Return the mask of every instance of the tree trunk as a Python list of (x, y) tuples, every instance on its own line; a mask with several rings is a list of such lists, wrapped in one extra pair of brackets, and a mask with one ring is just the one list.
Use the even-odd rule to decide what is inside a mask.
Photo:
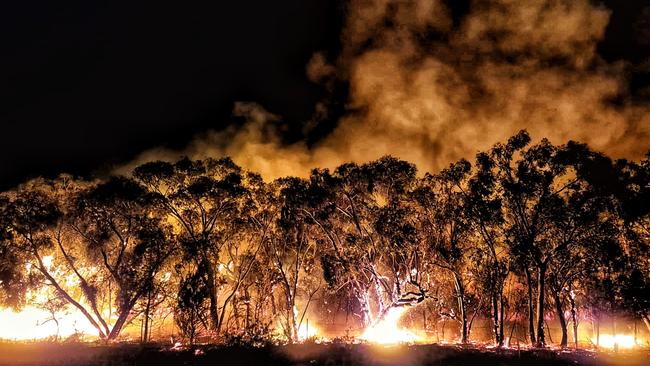
[(151, 295), (152, 291), (149, 291), (147, 302), (145, 309), (144, 316), (144, 328), (142, 338), (142, 342), (144, 343), (148, 342), (149, 338), (148, 336), (149, 334), (149, 320), (150, 316), (151, 300)]
[(575, 349), (578, 349), (578, 329), (577, 316), (577, 312), (575, 304), (575, 300), (573, 292), (571, 292), (569, 298), (571, 309), (571, 318), (573, 329), (573, 338)]
[(600, 333), (599, 328), (600, 324), (599, 323), (599, 319), (596, 319), (595, 323), (596, 339), (596, 346), (599, 347), (599, 343)]
[(524, 266), (524, 269), (526, 276), (528, 295), (528, 327), (530, 339), (530, 344), (535, 346), (536, 342), (534, 323), (534, 316), (533, 293), (533, 287), (532, 289), (533, 284), (532, 277), (530, 271), (527, 266)]
[(112, 328), (107, 340), (111, 341), (117, 338), (117, 337), (120, 333), (127, 319), (129, 312), (130, 314), (130, 309), (129, 311), (125, 311), (120, 313), (116, 322)]
[(559, 291), (553, 291), (553, 293), (556, 309), (562, 333), (562, 336), (560, 344), (560, 348), (566, 348), (568, 341), (568, 333), (566, 320), (564, 314), (562, 307), (560, 295)]
[(536, 347), (542, 348), (546, 346), (545, 339), (544, 319), (545, 295), (545, 277), (546, 265), (541, 263), (538, 267), (537, 308), (537, 334)]
[(209, 262), (207, 258), (204, 258), (206, 269), (206, 273), (208, 277), (207, 285), (208, 289), (210, 303), (209, 306), (209, 312), (212, 330), (219, 330), (219, 322), (217, 290), (215, 284), (216, 282), (214, 270), (211, 263)]
[(85, 308), (85, 307), (71, 297), (58, 283), (54, 277), (47, 272), (47, 270), (43, 264), (39, 256), (38, 259), (40, 267), (39, 268), (41, 272), (50, 282), (61, 296), (80, 311), (88, 320), (94, 328), (96, 328), (99, 334), (100, 339), (107, 340), (108, 336), (108, 329), (106, 328), (102, 329), (100, 325)]
[(245, 327), (246, 331), (250, 329), (250, 324), (251, 308), (250, 304), (251, 300), (251, 297), (247, 286), (245, 289), (246, 303), (245, 301), (246, 309)]
[(503, 294), (503, 286), (500, 286), (499, 297), (499, 324), (500, 334), (499, 332), (500, 338), (499, 347), (503, 346), (505, 340), (504, 335), (504, 326), (505, 310)]
[(503, 343), (500, 337), (499, 326), (499, 314), (497, 296), (496, 291), (496, 287), (492, 292), (491, 296), (492, 306), (493, 320), (492, 318), (493, 325), (493, 329), (495, 341), (495, 345), (498, 347)]
[(363, 291), (357, 287), (356, 294), (357, 292), (357, 300), (359, 301), (361, 313), (363, 327), (367, 327), (375, 323), (370, 309), (369, 301), (369, 297), (367, 291)]
[(464, 288), (461, 280), (459, 275), (454, 272), (454, 278), (457, 295), (458, 306), (461, 320), (461, 343), (463, 344), (467, 343), (467, 318), (465, 305), (464, 298)]
[(616, 326), (616, 322), (615, 318), (612, 318), (613, 340), (614, 338), (614, 352), (618, 353), (618, 348), (619, 346), (617, 340), (616, 342), (617, 331)]
[[(372, 265), (374, 289), (375, 295), (377, 299), (377, 306), (378, 304), (377, 314), (382, 314), (387, 311), (386, 307), (384, 303), (384, 295), (385, 291), (381, 284), (377, 275), (376, 274), (376, 269), (374, 265)], [(391, 299), (390, 301), (394, 300), (395, 296), (393, 294), (389, 294)], [(399, 287), (399, 279), (396, 279), (396, 283)], [(398, 295), (399, 295), (399, 291), (396, 291)]]
[(650, 332), (650, 315), (646, 314), (643, 314), (642, 317), (644, 323), (649, 332)]
[(289, 306), (287, 310), (287, 328), (290, 343), (294, 343), (299, 341), (299, 337), (297, 317), (297, 312), (295, 306), (295, 301), (292, 297)]
[[(509, 336), (507, 343), (507, 347), (510, 347), (512, 342), (512, 339), (514, 332), (515, 327), (517, 323), (516, 321), (513, 321), (512, 324)], [(519, 345), (519, 341), (517, 341), (517, 345)]]

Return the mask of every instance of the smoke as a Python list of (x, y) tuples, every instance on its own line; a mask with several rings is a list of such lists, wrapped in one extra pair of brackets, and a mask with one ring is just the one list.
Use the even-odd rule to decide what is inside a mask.
[[(312, 147), (302, 143), (284, 145), (276, 127), (282, 119), (251, 103), (235, 103), (234, 114), (250, 121), (242, 128), (210, 133), (196, 138), (182, 154), (194, 157), (229, 155), (240, 165), (262, 173), (268, 179), (290, 174), (304, 176), (313, 167), (332, 167), (346, 161), (364, 162), (388, 154), (414, 162), (423, 170), (434, 171), (459, 158), (472, 158), (475, 153), (509, 137), (520, 129), (526, 129), (537, 139), (547, 136), (553, 143), (563, 143), (570, 139), (588, 143), (593, 148), (618, 157), (638, 158), (650, 147), (650, 114), (647, 106), (633, 104), (628, 95), (624, 64), (605, 63), (596, 52), (597, 42), (602, 38), (609, 19), (609, 11), (586, 0), (473, 0), (469, 12), (459, 19), (454, 19), (452, 11), (443, 0), (351, 0), (347, 9), (347, 21), (342, 33), (342, 51), (335, 60), (329, 60), (322, 54), (316, 54), (307, 66), (307, 75), (314, 81), (329, 87), (337, 80), (349, 82), (348, 114), (341, 117), (334, 131)], [(138, 160), (175, 159), (180, 153), (156, 150), (144, 153)], [(311, 125), (317, 123), (325, 104), (319, 102)]]

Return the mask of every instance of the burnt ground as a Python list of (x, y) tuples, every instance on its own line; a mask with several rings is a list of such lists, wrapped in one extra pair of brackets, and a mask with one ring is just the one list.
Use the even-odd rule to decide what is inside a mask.
[(154, 345), (119, 344), (115, 345), (35, 343), (0, 343), (0, 365), (37, 365), (41, 366), (114, 365), (197, 365), (303, 365), (308, 366), (379, 365), (419, 365), (472, 366), (546, 365), (633, 366), (650, 365), (650, 350), (616, 353), (578, 351), (562, 352), (550, 350), (502, 350), (498, 351), (467, 347), (434, 345), (395, 346), (389, 347), (358, 344), (305, 344), (259, 348), (246, 347), (200, 346), (179, 350), (171, 350), (168, 346)]

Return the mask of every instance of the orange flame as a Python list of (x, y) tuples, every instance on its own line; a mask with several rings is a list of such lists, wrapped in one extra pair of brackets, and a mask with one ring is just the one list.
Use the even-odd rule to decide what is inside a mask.
[(366, 329), (361, 337), (363, 340), (374, 343), (383, 344), (413, 343), (419, 341), (420, 337), (410, 331), (409, 331), (398, 326), (398, 322), (407, 309), (404, 307), (395, 307), (388, 310), (387, 314), (380, 321)]
[(97, 331), (88, 321), (84, 316), (76, 312), (72, 312), (67, 314), (57, 314), (56, 319), (58, 326), (48, 311), (34, 307), (28, 306), (17, 312), (10, 309), (4, 309), (0, 310), (0, 339), (17, 340), (30, 340), (43, 339), (56, 336), (63, 337), (67, 337), (79, 333), (88, 336), (97, 337)]
[(608, 334), (601, 334), (599, 338), (600, 339), (592, 338), (592, 342), (595, 344), (599, 344), (600, 347), (608, 348), (612, 349), (617, 348), (624, 349), (628, 349), (635, 348), (636, 344), (634, 336), (630, 335), (618, 334), (614, 335)]

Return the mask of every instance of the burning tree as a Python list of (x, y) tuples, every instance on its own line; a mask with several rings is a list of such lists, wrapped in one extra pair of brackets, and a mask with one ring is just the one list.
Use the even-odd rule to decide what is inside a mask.
[(35, 181), (22, 187), (11, 195), (2, 213), (11, 233), (11, 241), (15, 250), (21, 254), (31, 270), (43, 278), (45, 284), (52, 287), (55, 293), (80, 311), (98, 332), (100, 338), (107, 340), (115, 339), (124, 327), (137, 316), (133, 309), (138, 300), (148, 292), (159, 274), (159, 270), (171, 253), (164, 227), (158, 219), (149, 215), (149, 203), (142, 187), (127, 178), (115, 178), (100, 184), (78, 184), (67, 177), (52, 181)]
[(452, 281), (455, 295), (456, 306), (454, 311), (446, 312), (446, 316), (456, 320), (460, 323), (460, 341), (465, 344), (468, 340), (469, 329), (468, 318), (468, 297), (467, 288), (470, 282), (469, 265), (476, 249), (476, 238), (472, 236), (471, 224), (466, 215), (463, 203), (463, 194), (459, 187), (459, 182), (467, 172), (469, 164), (457, 164), (435, 176), (427, 175), (420, 186), (414, 193), (419, 209), (417, 216), (420, 222), (419, 229), (427, 249), (426, 253), (428, 261), (448, 274)]
[(422, 302), (426, 297), (427, 288), (424, 282), (423, 272), (426, 267), (426, 259), (418, 238), (414, 218), (409, 215), (410, 201), (409, 192), (416, 186), (415, 168), (412, 164), (389, 157), (363, 165), (345, 164), (337, 168), (333, 175), (328, 171), (315, 171), (311, 176), (312, 206), (306, 211), (321, 235), (322, 266), (329, 286), (339, 291), (345, 289), (357, 303), (362, 324), (366, 326), (379, 322), (392, 308), (412, 305)]
[(611, 159), (575, 142), (556, 146), (545, 140), (533, 145), (524, 130), (505, 142), (477, 155), (473, 165), (462, 159), (439, 172), (418, 177), (415, 165), (389, 156), (364, 164), (346, 163), (333, 170), (315, 169), (307, 179), (290, 176), (266, 183), (259, 175), (244, 170), (227, 158), (147, 163), (135, 169), (132, 177), (113, 176), (104, 180), (84, 181), (65, 176), (53, 180), (37, 179), (0, 195), (0, 299), (5, 306), (42, 305), (50, 311), (45, 318), (59, 320), (56, 314), (71, 308), (83, 316), (101, 339), (114, 340), (128, 325), (141, 318), (141, 340), (148, 341), (153, 323), (162, 324), (164, 315), (174, 313), (174, 322), (191, 343), (200, 336), (223, 341), (245, 340), (258, 344), (268, 341), (276, 329), (291, 343), (307, 338), (303, 326), (307, 312), (322, 319), (326, 310), (332, 319), (346, 310), (359, 318), (346, 327), (362, 327), (360, 336), (369, 340), (410, 341), (417, 339), (411, 332), (400, 333), (397, 324), (408, 309), (417, 306), (426, 327), (427, 317), (457, 320), (460, 343), (468, 342), (475, 318), (488, 323), (496, 346), (503, 346), (527, 314), (530, 342), (541, 347), (546, 345), (545, 321), (554, 314), (563, 333), (557, 344), (567, 346), (572, 325), (574, 345), (578, 346), (578, 321), (590, 316), (596, 325), (603, 312), (634, 315), (650, 326), (648, 240), (649, 157), (638, 163)]
[[(184, 309), (188, 306), (203, 307), (203, 302), (196, 296), (205, 296), (208, 303), (208, 311), (210, 322), (210, 329), (219, 333), (223, 324), (223, 317), (219, 311), (219, 295), (220, 283), (224, 280), (218, 270), (221, 250), (229, 243), (239, 238), (241, 224), (245, 222), (248, 207), (244, 198), (248, 192), (242, 183), (242, 170), (228, 158), (218, 160), (192, 161), (188, 159), (182, 159), (174, 164), (163, 162), (153, 162), (144, 164), (134, 170), (134, 176), (148, 189), (163, 212), (176, 223), (175, 230), (183, 257), (187, 263), (182, 270), (190, 272), (183, 280), (184, 286), (191, 293), (182, 293), (179, 298), (188, 297), (195, 300), (184, 302), (180, 309)], [(201, 319), (202, 313), (199, 309), (187, 309)], [(205, 287), (205, 291), (197, 290)], [(221, 313), (225, 313), (225, 305)]]

